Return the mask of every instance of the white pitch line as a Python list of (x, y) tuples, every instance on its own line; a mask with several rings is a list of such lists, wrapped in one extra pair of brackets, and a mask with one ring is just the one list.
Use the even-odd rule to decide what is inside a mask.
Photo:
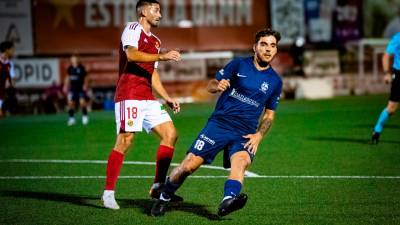
[(400, 179), (400, 176), (312, 176), (308, 175), (300, 176), (284, 176), (280, 175), (276, 176), (270, 175), (261, 175), (252, 178), (276, 179)]
[[(351, 179), (355, 180), (366, 179), (400, 179), (400, 176), (263, 176), (261, 175), (256, 177), (249, 177), (247, 178), (268, 179), (337, 179)], [(0, 176), (0, 180), (43, 180), (64, 179), (105, 179), (105, 176)], [(226, 180), (227, 176), (189, 176), (189, 178), (200, 179), (218, 179), (222, 178)], [(119, 176), (119, 179), (153, 179), (155, 176)]]
[[(44, 159), (9, 159), (7, 160), (0, 160), (0, 163), (51, 163), (76, 164), (107, 164), (107, 160), (66, 160)], [(130, 165), (155, 165), (155, 162), (150, 162), (130, 161), (124, 161), (123, 164)], [(229, 169), (226, 169), (222, 167), (207, 165), (202, 165), (201, 168), (206, 168), (210, 169), (219, 170), (229, 171)], [(248, 177), (258, 177), (259, 175), (255, 173), (249, 171), (245, 171), (245, 176)], [(178, 163), (171, 163), (171, 166), (175, 166), (175, 167), (179, 165)]]
[[(245, 176), (249, 178), (276, 179), (400, 179), (400, 176), (334, 176), (321, 176), (299, 175), (295, 175), (291, 176), (287, 175), (259, 175), (249, 171), (245, 171)], [(0, 160), (0, 163), (51, 163), (84, 164), (105, 164), (108, 162), (105, 160), (61, 160), (39, 159), (10, 159), (6, 160)], [(9, 179), (104, 179), (106, 176), (0, 176), (0, 180)], [(155, 162), (126, 161), (124, 161), (124, 164), (133, 165), (155, 165)], [(147, 179), (154, 178), (154, 176), (121, 176), (118, 178), (125, 179)], [(207, 165), (202, 165), (202, 168), (206, 168), (210, 169), (219, 170), (230, 171), (222, 167)], [(190, 178), (197, 178), (201, 179), (206, 178), (226, 178), (226, 176), (190, 176)], [(175, 163), (171, 163), (172, 166), (178, 166), (179, 164)]]
[[(31, 180), (50, 179), (104, 179), (107, 177), (103, 176), (0, 176), (0, 180)], [(122, 179), (154, 179), (154, 176), (120, 176), (117, 178)], [(227, 178), (227, 176), (190, 176), (190, 178), (198, 178), (202, 179), (209, 178)]]

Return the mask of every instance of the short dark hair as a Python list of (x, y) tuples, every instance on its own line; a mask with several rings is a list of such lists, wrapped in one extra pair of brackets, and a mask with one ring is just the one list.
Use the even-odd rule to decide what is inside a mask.
[(156, 4), (160, 5), (160, 3), (156, 0), (139, 0), (136, 5), (136, 10), (137, 16), (139, 19), (141, 12), (142, 8), (147, 5)]
[(0, 52), (3, 53), (7, 50), (13, 48), (14, 46), (13, 42), (9, 41), (3, 41), (5, 42), (1, 42), (0, 45)]
[(274, 30), (270, 28), (264, 28), (264, 29), (257, 32), (255, 38), (255, 44), (257, 44), (260, 39), (262, 38), (260, 37), (270, 36), (274, 36), (278, 44), (279, 40), (280, 42), (281, 36), (279, 32)]

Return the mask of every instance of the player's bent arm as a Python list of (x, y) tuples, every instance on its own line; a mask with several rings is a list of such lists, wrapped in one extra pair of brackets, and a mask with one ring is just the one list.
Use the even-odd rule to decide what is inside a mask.
[(177, 100), (170, 97), (166, 91), (160, 79), (159, 73), (157, 71), (155, 69), (152, 75), (152, 86), (153, 88), (157, 93), (161, 97), (165, 100), (167, 105), (172, 109), (174, 113), (178, 113), (180, 110), (180, 104)]
[(207, 88), (208, 92), (213, 93), (213, 94), (218, 92), (218, 82), (219, 84), (218, 80), (214, 79), (213, 79), (209, 81), (208, 86)]
[(213, 93), (213, 94), (218, 92), (222, 92), (226, 90), (230, 87), (230, 80), (228, 79), (223, 79), (219, 81), (215, 79), (211, 80), (210, 81), (207, 88), (208, 92)]
[(125, 49), (128, 61), (141, 62), (149, 62), (162, 61), (166, 61), (170, 60), (179, 61), (181, 56), (179, 52), (175, 51), (170, 51), (164, 54), (152, 54), (140, 51), (135, 47), (129, 46)]
[(160, 55), (158, 54), (151, 54), (140, 51), (136, 48), (131, 46), (128, 46), (125, 50), (127, 57), (128, 61), (141, 62), (152, 62), (159, 61), (160, 59)]
[(391, 77), (392, 73), (391, 75), (390, 65), (391, 59), (392, 56), (386, 52), (385, 52), (382, 57), (382, 65), (384, 73), (384, 79), (385, 83), (389, 84), (390, 83), (392, 78)]
[(382, 57), (382, 64), (383, 70), (385, 74), (390, 73), (390, 63), (391, 55), (385, 52)]
[(263, 117), (258, 128), (257, 132), (261, 134), (261, 136), (264, 136), (269, 130), (272, 125), (273, 119), (274, 121), (275, 111), (268, 109), (266, 109), (264, 113)]
[(161, 97), (165, 100), (171, 99), (170, 98), (163, 85), (160, 78), (158, 71), (155, 69), (152, 75), (152, 86), (153, 88), (156, 92)]

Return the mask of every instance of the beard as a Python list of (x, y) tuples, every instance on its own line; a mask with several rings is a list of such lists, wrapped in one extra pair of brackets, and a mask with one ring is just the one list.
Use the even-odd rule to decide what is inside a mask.
[(149, 21), (149, 23), (151, 26), (152, 27), (158, 27), (160, 23), (160, 21), (152, 20), (154, 21)]
[(269, 59), (265, 59), (265, 57), (263, 57), (261, 53), (256, 52), (255, 56), (254, 56), (256, 60), (255, 60), (259, 66), (264, 68), (269, 66), (271, 61), (274, 58), (272, 57), (267, 58)]
[(259, 66), (262, 67), (268, 67), (269, 65), (269, 61), (265, 61), (260, 58), (262, 57), (257, 56), (255, 61), (256, 61)]
[(269, 64), (269, 62), (260, 60), (258, 61), (257, 61), (260, 67), (267, 67)]

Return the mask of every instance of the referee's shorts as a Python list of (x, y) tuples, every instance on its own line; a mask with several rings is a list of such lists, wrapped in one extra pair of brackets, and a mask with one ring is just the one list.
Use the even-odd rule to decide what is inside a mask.
[(400, 70), (394, 69), (393, 68), (393, 73), (394, 73), (392, 81), (390, 95), (389, 100), (395, 102), (400, 102)]

